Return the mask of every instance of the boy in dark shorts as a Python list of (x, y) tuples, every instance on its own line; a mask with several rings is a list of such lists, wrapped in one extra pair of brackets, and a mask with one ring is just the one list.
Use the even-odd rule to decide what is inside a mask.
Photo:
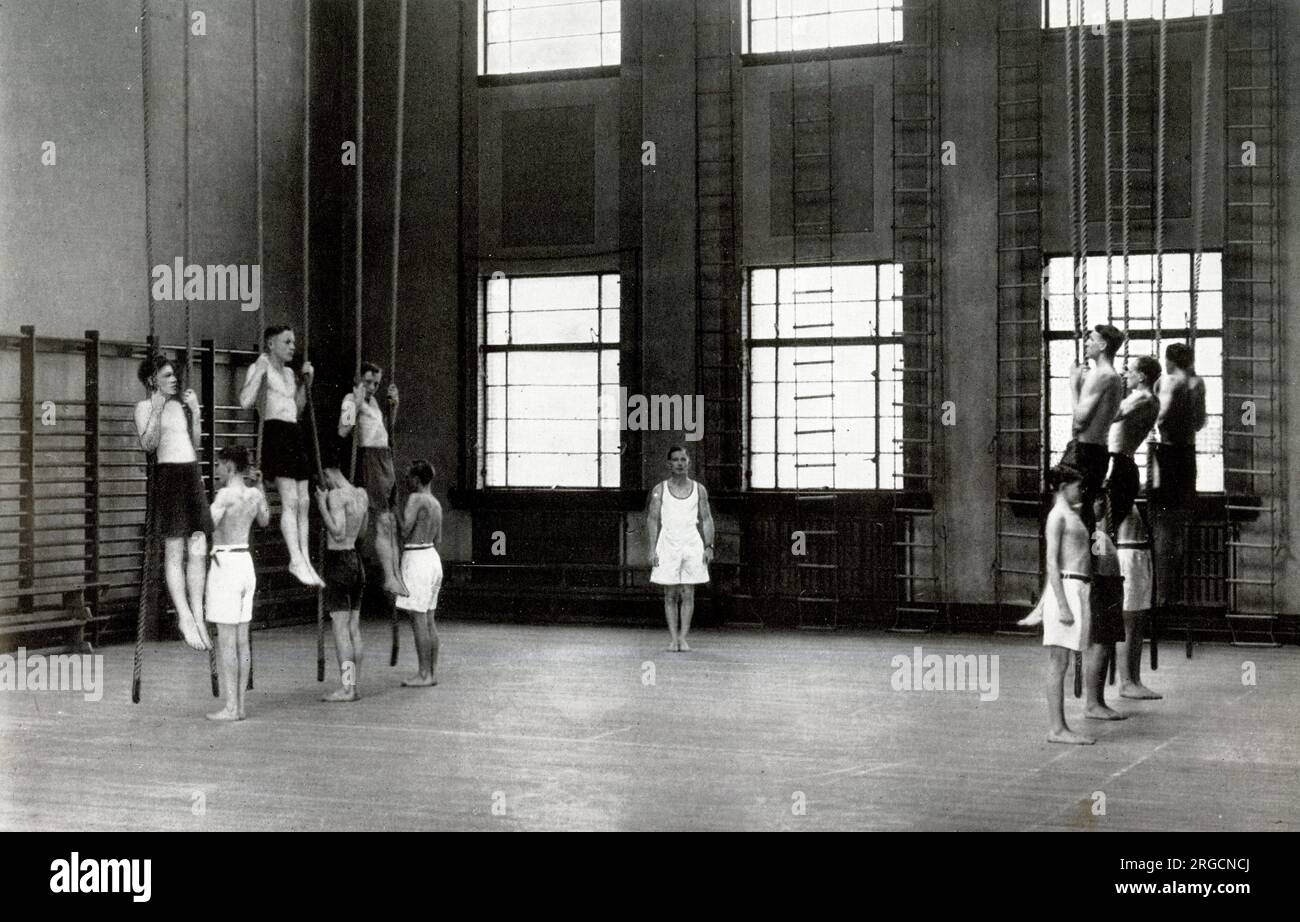
[(331, 618), (341, 681), (340, 689), (324, 696), (322, 700), (332, 702), (358, 700), (359, 670), (363, 651), (360, 627), (360, 606), (365, 584), (364, 567), (355, 543), (365, 527), (368, 514), (368, 498), (365, 491), (352, 486), (336, 466), (323, 470), (328, 491), (316, 490), (317, 502), (327, 533), (327, 547), (323, 564), (325, 575), (324, 605)]
[(150, 396), (136, 404), (134, 418), (140, 442), (149, 458), (151, 479), (148, 488), (156, 527), (164, 546), (164, 576), (171, 601), (177, 612), (179, 626), (188, 646), (205, 651), (212, 647), (204, 622), (203, 604), (207, 557), (207, 539), (214, 529), (197, 459), (196, 446), (200, 441), (201, 424), (199, 402), (194, 390), (188, 388), (178, 399), (179, 383), (172, 361), (157, 353), (147, 356), (138, 367), (138, 378)]
[(256, 460), (264, 478), (274, 481), (281, 500), (280, 526), (290, 557), (289, 572), (305, 585), (320, 586), (324, 583), (311, 565), (309, 546), (309, 482), (313, 472), (299, 418), (305, 407), (314, 372), (310, 362), (302, 362), (300, 379), (290, 366), (296, 351), (294, 332), (286, 326), (271, 326), (264, 332), (264, 351), (250, 367), (240, 394), (240, 405), (246, 409), (258, 408), (262, 421), (261, 456)]

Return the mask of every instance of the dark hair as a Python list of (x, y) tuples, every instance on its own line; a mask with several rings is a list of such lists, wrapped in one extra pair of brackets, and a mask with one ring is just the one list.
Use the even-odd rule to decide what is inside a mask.
[(271, 339), (280, 335), (285, 332), (293, 330), (289, 325), (273, 325), (266, 328), (263, 334), (263, 348), (265, 349)]
[(1188, 344), (1175, 342), (1168, 345), (1165, 352), (1166, 359), (1180, 369), (1189, 371), (1194, 365), (1194, 351)]
[(373, 373), (382, 377), (383, 369), (379, 366), (370, 362), (362, 362), (360, 366), (360, 370), (358, 374), (358, 380), (367, 373)]
[(669, 448), (666, 458), (671, 461), (674, 452), (680, 451), (686, 454), (689, 459), (689, 454), (683, 446), (679, 445), (674, 445)]
[(1136, 361), (1136, 369), (1144, 378), (1148, 386), (1152, 386), (1160, 376), (1161, 372), (1161, 367), (1157, 359), (1151, 356), (1141, 356)]
[(1100, 324), (1095, 327), (1096, 332), (1100, 334), (1106, 343), (1106, 347), (1105, 351), (1108, 357), (1113, 358), (1125, 341), (1125, 335), (1117, 328), (1109, 324)]
[(408, 477), (413, 477), (423, 486), (431, 485), (434, 475), (434, 469), (428, 461), (421, 459), (412, 463), (408, 469)]
[(1067, 484), (1082, 481), (1083, 475), (1077, 468), (1066, 464), (1057, 464), (1050, 469), (1047, 474), (1047, 486), (1053, 491), (1057, 491)]
[(227, 445), (220, 449), (217, 454), (219, 461), (233, 463), (237, 472), (244, 473), (249, 467), (249, 454), (247, 448), (241, 445)]
[(149, 354), (140, 362), (137, 372), (137, 376), (143, 386), (150, 390), (154, 389), (153, 379), (163, 368), (173, 365), (172, 360), (163, 354), (155, 352)]

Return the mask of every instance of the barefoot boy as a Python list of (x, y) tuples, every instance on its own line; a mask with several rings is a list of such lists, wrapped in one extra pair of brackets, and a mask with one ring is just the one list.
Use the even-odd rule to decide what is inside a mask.
[(427, 461), (421, 460), (412, 464), (408, 472), (408, 487), (410, 491), (402, 517), (404, 551), (402, 559), (402, 578), (410, 594), (397, 597), (396, 607), (408, 613), (413, 627), (419, 667), (416, 675), (404, 680), (402, 684), (409, 687), (429, 687), (437, 684), (435, 675), (439, 651), (439, 641), (434, 620), (443, 571), (436, 545), (441, 536), (442, 508), (430, 489), (435, 470)]
[(242, 720), (246, 717), (244, 695), (248, 682), (251, 660), (248, 634), (257, 580), (248, 544), (249, 532), (254, 518), (263, 528), (270, 522), (270, 514), (259, 472), (248, 472), (248, 452), (243, 446), (227, 446), (218, 453), (217, 477), (222, 484), (211, 506), (211, 514), (215, 524), (214, 541), (207, 583), (207, 620), (217, 625), (221, 685), (224, 690), (225, 708), (206, 716), (214, 721)]
[(360, 606), (365, 584), (364, 566), (355, 544), (365, 526), (368, 514), (368, 498), (365, 491), (352, 486), (337, 467), (332, 466), (323, 470), (328, 491), (316, 490), (317, 503), (327, 532), (327, 548), (324, 559), (324, 605), (331, 618), (341, 679), (341, 689), (323, 696), (322, 700), (332, 702), (358, 700), (359, 669), (363, 651), (360, 629)]
[(1049, 483), (1056, 491), (1055, 504), (1046, 521), (1046, 569), (1048, 588), (1043, 606), (1043, 643), (1048, 649), (1048, 674), (1046, 693), (1049, 715), (1048, 741), (1067, 744), (1093, 744), (1092, 739), (1073, 732), (1067, 726), (1064, 714), (1064, 681), (1072, 651), (1078, 653), (1089, 638), (1091, 561), (1088, 529), (1081, 518), (1079, 509), (1082, 497), (1082, 474), (1076, 469), (1059, 464), (1049, 472)]

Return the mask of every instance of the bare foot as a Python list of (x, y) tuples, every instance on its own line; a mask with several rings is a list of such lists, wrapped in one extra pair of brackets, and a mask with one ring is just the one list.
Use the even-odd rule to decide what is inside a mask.
[(383, 585), (384, 591), (397, 597), (408, 597), (410, 593), (402, 580), (396, 575), (385, 577)]
[(1163, 696), (1146, 687), (1140, 683), (1126, 683), (1121, 687), (1120, 696), (1127, 699), (1148, 700), (1161, 700)]
[(207, 719), (214, 721), (235, 721), (244, 719), (244, 715), (234, 710), (228, 708), (224, 708), (220, 710), (206, 715)]
[(316, 586), (323, 588), (326, 584), (324, 580), (308, 561), (307, 567), (311, 577), (313, 579)]
[(206, 651), (211, 649), (211, 643), (205, 631), (201, 631), (199, 626), (195, 621), (192, 614), (186, 615), (178, 614), (178, 625), (185, 641), (192, 649)]
[(314, 587), (321, 585), (319, 577), (307, 566), (291, 562), (289, 566), (289, 572), (293, 576), (300, 582), (306, 585)]
[(1099, 720), (1109, 720), (1114, 721), (1127, 719), (1127, 715), (1108, 707), (1103, 704), (1099, 706), (1090, 706), (1084, 709), (1084, 716), (1090, 719)]
[(1022, 619), (1016, 622), (1018, 626), (1030, 627), (1041, 625), (1043, 620), (1042, 614), (1044, 602), (1041, 599), (1036, 606)]
[(675, 638), (671, 640), (669, 645), (666, 649), (667, 652), (679, 652), (680, 648), (679, 641)]
[(435, 686), (439, 683), (431, 676), (423, 676), (418, 674), (402, 681), (401, 685), (405, 687), (430, 687)]
[(1094, 740), (1076, 733), (1068, 729), (1060, 731), (1050, 731), (1047, 737), (1048, 742), (1072, 745), (1090, 745), (1094, 744)]
[(690, 647), (684, 638), (681, 638), (678, 643), (678, 650), (681, 652), (688, 652), (692, 649)]
[(242, 720), (246, 719), (247, 715), (245, 710), (241, 708), (238, 712), (238, 718), (236, 719)]
[(342, 688), (322, 696), (321, 700), (327, 702), (349, 702), (359, 700), (359, 695), (354, 688)]

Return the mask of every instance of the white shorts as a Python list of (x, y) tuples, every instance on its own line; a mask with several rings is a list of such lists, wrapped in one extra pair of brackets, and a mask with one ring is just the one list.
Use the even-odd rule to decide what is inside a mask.
[(205, 620), (210, 623), (235, 625), (250, 623), (252, 616), (254, 595), (257, 581), (252, 557), (246, 546), (218, 545), (212, 551), (205, 592)]
[(443, 576), (443, 570), (439, 554), (434, 546), (421, 546), (404, 548), (401, 563), (401, 577), (410, 594), (396, 599), (395, 606), (405, 611), (424, 612), (436, 609)]
[(1056, 594), (1049, 585), (1045, 591), (1043, 610), (1043, 645), (1063, 647), (1075, 651), (1082, 650), (1082, 642), (1089, 638), (1090, 606), (1090, 583), (1075, 579), (1062, 579), (1063, 589), (1074, 620), (1070, 625), (1063, 624)]
[(650, 582), (660, 585), (686, 585), (703, 584), (709, 582), (709, 573), (704, 561), (704, 549), (701, 541), (693, 545), (679, 546), (660, 544), (657, 550), (659, 564), (653, 568), (650, 577)]
[(1150, 549), (1119, 547), (1118, 554), (1121, 573), (1124, 579), (1124, 588), (1123, 611), (1128, 612), (1146, 611), (1152, 609), (1153, 597), (1153, 565)]

